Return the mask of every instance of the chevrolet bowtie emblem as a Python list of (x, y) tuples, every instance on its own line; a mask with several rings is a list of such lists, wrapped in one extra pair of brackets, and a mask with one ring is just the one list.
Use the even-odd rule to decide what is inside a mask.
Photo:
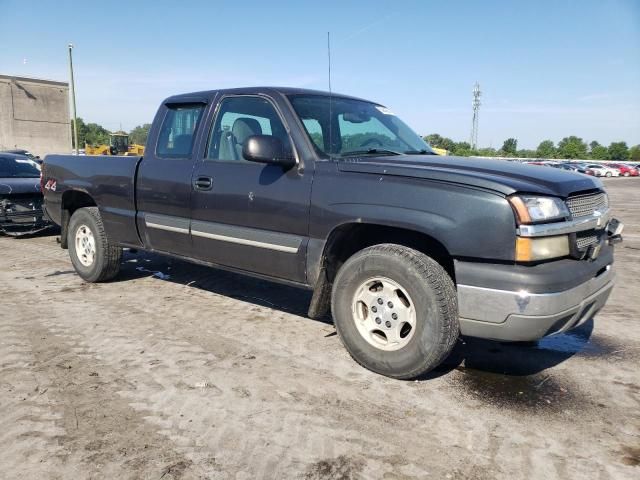
[(593, 214), (597, 219), (597, 227), (601, 227), (602, 225), (602, 217), (603, 213), (601, 211), (597, 210), (595, 210)]

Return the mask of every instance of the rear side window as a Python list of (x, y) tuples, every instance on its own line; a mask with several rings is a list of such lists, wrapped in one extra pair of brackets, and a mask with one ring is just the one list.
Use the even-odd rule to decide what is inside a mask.
[(190, 157), (192, 152), (195, 134), (204, 106), (201, 104), (191, 104), (187, 105), (173, 105), (169, 106), (161, 127), (156, 148), (156, 155), (159, 157), (176, 158), (183, 158)]

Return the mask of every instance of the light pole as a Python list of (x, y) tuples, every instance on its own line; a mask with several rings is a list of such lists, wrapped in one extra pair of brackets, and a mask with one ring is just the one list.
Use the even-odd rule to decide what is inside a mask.
[(68, 47), (69, 57), (70, 79), (72, 102), (73, 125), (75, 150), (77, 156), (79, 154), (78, 135), (77, 126), (76, 105), (75, 90), (73, 68), (72, 54), (73, 44), (69, 42)]

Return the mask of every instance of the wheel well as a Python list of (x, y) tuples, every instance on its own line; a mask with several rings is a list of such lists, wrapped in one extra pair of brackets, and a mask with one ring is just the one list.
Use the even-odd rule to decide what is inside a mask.
[(443, 244), (434, 238), (423, 233), (408, 229), (372, 224), (364, 224), (355, 223), (343, 225), (337, 228), (332, 232), (325, 246), (323, 260), (328, 282), (332, 282), (342, 264), (355, 253), (370, 246), (385, 243), (392, 243), (402, 245), (419, 251), (431, 257), (441, 265), (455, 282), (453, 259)]
[(61, 234), (60, 239), (62, 248), (68, 248), (67, 241), (67, 230), (70, 218), (77, 209), (87, 207), (98, 206), (90, 195), (81, 191), (71, 190), (64, 192), (62, 197), (61, 212)]

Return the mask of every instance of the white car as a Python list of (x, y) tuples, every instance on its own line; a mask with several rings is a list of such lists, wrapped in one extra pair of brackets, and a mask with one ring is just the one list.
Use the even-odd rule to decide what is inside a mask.
[(586, 167), (588, 171), (592, 171), (594, 176), (599, 177), (620, 177), (620, 171), (619, 169), (600, 164), (587, 164)]

